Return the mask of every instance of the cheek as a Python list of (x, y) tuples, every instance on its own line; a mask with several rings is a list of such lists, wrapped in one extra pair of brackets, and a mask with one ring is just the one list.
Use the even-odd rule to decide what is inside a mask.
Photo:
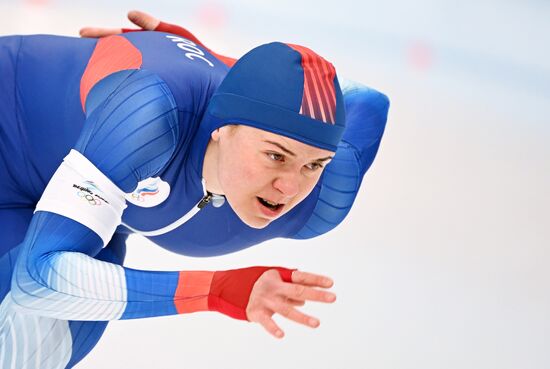
[(306, 198), (311, 192), (315, 186), (316, 182), (317, 181), (308, 181), (302, 188), (299, 196), (299, 200), (300, 202)]
[(292, 208), (305, 199), (311, 192), (314, 188), (318, 181), (320, 177), (320, 175), (319, 175), (314, 178), (309, 178), (307, 179), (301, 184), (299, 193), (293, 200), (291, 208)]
[(222, 186), (227, 195), (234, 197), (240, 197), (254, 192), (255, 194), (257, 188), (265, 184), (265, 177), (263, 174), (262, 169), (258, 162), (249, 156), (240, 154), (242, 155), (234, 155), (224, 158), (221, 162), (222, 164), (219, 168), (219, 178)]

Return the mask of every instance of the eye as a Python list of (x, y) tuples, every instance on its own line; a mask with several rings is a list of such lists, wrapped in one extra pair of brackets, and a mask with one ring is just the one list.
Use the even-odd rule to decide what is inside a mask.
[(320, 169), (324, 167), (323, 164), (322, 164), (318, 162), (312, 162), (314, 163), (307, 164), (306, 167), (310, 170), (315, 171)]
[(266, 153), (269, 158), (274, 161), (284, 161), (284, 156), (281, 154), (271, 152), (267, 152), (269, 153)]

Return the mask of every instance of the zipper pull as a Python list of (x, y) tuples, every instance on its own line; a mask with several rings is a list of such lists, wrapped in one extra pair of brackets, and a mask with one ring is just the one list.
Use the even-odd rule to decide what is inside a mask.
[(205, 207), (211, 200), (212, 198), (212, 194), (208, 192), (201, 200), (197, 205), (198, 208), (201, 209)]

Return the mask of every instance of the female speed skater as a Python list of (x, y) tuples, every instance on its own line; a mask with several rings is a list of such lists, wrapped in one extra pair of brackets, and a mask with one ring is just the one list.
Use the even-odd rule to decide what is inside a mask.
[(272, 318), (275, 313), (307, 326), (318, 327), (319, 320), (296, 309), (306, 301), (334, 302), (329, 277), (281, 267), (254, 267), (222, 271), (146, 271), (122, 267), (128, 234), (139, 233), (161, 247), (183, 255), (212, 256), (234, 252), (276, 237), (306, 239), (322, 235), (337, 226), (349, 212), (361, 183), (378, 150), (387, 117), (388, 99), (377, 91), (355, 84), (341, 88), (333, 65), (304, 46), (277, 42), (261, 45), (235, 61), (210, 51), (191, 35), (160, 31), (116, 33), (96, 40), (43, 35), (0, 37), (0, 301), (0, 368), (72, 368), (96, 345), (109, 320), (142, 318), (214, 310), (234, 318), (258, 323), (277, 338), (284, 335)]

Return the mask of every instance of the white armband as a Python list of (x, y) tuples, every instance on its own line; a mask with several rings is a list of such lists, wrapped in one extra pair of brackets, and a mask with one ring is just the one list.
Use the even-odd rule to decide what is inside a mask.
[(79, 222), (92, 230), (100, 236), (105, 246), (109, 242), (116, 228), (121, 222), (122, 213), (127, 206), (125, 202), (125, 193), (120, 189), (92, 163), (84, 156), (76, 150), (71, 150), (50, 180), (34, 211), (46, 211), (58, 214)]

